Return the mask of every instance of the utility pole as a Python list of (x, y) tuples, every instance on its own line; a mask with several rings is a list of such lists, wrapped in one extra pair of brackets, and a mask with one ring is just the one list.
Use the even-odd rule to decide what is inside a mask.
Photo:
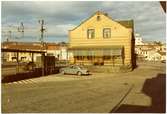
[(20, 27), (18, 27), (18, 32), (20, 32), (21, 33), (21, 37), (24, 37), (24, 26), (22, 21)]
[[(24, 37), (24, 25), (23, 25), (23, 22), (21, 22), (21, 26), (17, 27), (17, 31), (21, 33), (21, 36), (19, 37), (18, 38), (20, 38), (20, 37)], [(19, 66), (19, 52), (17, 52), (17, 63), (18, 63), (18, 68), (17, 68), (17, 72), (19, 73), (19, 68), (20, 66)], [(17, 45), (17, 42), (16, 42), (16, 45)], [(17, 37), (16, 37), (17, 38)]]
[(41, 35), (40, 40), (43, 45), (44, 42), (44, 38), (43, 40), (45, 28), (44, 27), (44, 20), (43, 19), (38, 21), (41, 25), (40, 29)]
[[(41, 32), (40, 39), (42, 47), (42, 49), (45, 49), (44, 41), (44, 37), (43, 39), (45, 30), (44, 25), (44, 20), (43, 19), (38, 21), (40, 25), (40, 34)], [(45, 64), (44, 66), (45, 62), (45, 56), (43, 52), (42, 55), (42, 76), (44, 76), (45, 68)]]
[(7, 39), (6, 39), (8, 43), (10, 38), (11, 40), (12, 35), (12, 31), (8, 31)]

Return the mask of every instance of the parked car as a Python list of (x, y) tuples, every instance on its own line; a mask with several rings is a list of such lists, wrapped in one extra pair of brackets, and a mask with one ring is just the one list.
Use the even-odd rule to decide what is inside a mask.
[(88, 75), (89, 73), (89, 71), (85, 68), (82, 66), (75, 65), (71, 65), (60, 69), (59, 72), (63, 74), (70, 74), (83, 75)]

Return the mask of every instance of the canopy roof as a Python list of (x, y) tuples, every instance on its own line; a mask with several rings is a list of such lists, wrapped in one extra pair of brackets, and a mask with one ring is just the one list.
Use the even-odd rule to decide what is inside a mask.
[(112, 45), (104, 46), (91, 46), (87, 45), (89, 46), (79, 46), (69, 47), (68, 50), (72, 50), (85, 49), (121, 49), (124, 47), (120, 45), (117, 45), (113, 46), (115, 45), (110, 46)]
[(116, 56), (114, 55), (118, 56), (121, 56), (122, 54), (123, 47), (121, 46), (104, 46), (92, 47), (94, 46), (90, 47), (89, 46), (85, 47), (74, 47), (69, 49), (69, 51), (70, 51), (72, 52), (74, 56)]

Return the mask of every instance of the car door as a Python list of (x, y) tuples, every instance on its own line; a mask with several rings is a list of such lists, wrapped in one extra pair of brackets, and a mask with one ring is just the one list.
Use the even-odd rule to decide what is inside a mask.
[(78, 66), (73, 66), (72, 73), (73, 74), (77, 74), (78, 70)]
[(73, 66), (69, 66), (66, 70), (67, 75), (68, 74), (72, 74), (73, 72)]

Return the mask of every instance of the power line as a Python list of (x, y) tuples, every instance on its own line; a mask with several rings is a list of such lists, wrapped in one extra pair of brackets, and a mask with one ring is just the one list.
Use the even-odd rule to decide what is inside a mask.
[(40, 23), (40, 28), (38, 27), (32, 27), (28, 26), (27, 28), (27, 26), (25, 27), (22, 21), (19, 26), (15, 25), (9, 25), (2, 28), (3, 33), (5, 37), (7, 37), (8, 40), (14, 38), (12, 39), (17, 39), (24, 38), (26, 34), (30, 34), (32, 35), (31, 33), (39, 35), (40, 33), (40, 36), (36, 36), (37, 38), (39, 37), (39, 41), (43, 43), (44, 41), (44, 35), (45, 37), (44, 33), (46, 32), (46, 28), (44, 27), (44, 23), (45, 24), (43, 19), (39, 20), (38, 21), (39, 25)]

